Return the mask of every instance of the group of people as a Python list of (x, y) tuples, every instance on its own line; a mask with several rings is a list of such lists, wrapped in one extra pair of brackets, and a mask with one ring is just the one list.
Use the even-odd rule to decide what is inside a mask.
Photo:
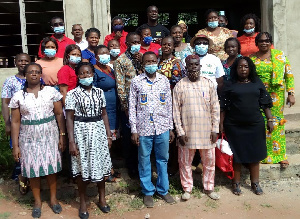
[[(97, 28), (90, 28), (85, 31), (86, 40), (82, 38), (84, 32), (80, 24), (74, 24), (72, 28), (73, 40), (65, 36), (63, 19), (56, 17), (50, 19), (54, 34), (42, 40), (39, 51), (40, 59), (32, 63), (29, 55), (23, 53), (16, 56), (15, 63), (19, 72), (5, 81), (2, 91), (2, 111), (5, 122), (7, 135), (11, 136), (14, 159), (21, 165), (20, 192), (26, 193), (29, 180), (35, 201), (32, 213), (33, 218), (39, 218), (41, 214), (40, 177), (46, 176), (50, 189), (50, 206), (55, 214), (59, 214), (62, 209), (56, 198), (56, 173), (62, 170), (62, 152), (67, 148), (71, 158), (70, 172), (77, 182), (80, 199), (79, 218), (89, 218), (85, 197), (87, 182), (97, 182), (99, 197), (98, 206), (102, 212), (108, 213), (110, 208), (105, 199), (105, 180), (112, 176), (121, 176), (113, 169), (109, 149), (118, 138), (122, 138), (122, 150), (129, 176), (133, 178), (139, 177), (145, 206), (154, 207), (153, 194), (173, 205), (176, 201), (169, 193), (169, 173), (178, 169), (183, 190), (182, 200), (190, 199), (193, 187), (192, 164), (196, 151), (199, 151), (203, 168), (203, 192), (216, 201), (220, 196), (214, 189), (215, 167), (215, 148), (218, 134), (225, 133), (233, 154), (234, 177), (232, 181), (232, 192), (237, 195), (242, 194), (240, 180), (241, 165), (245, 164), (249, 168), (252, 191), (259, 196), (263, 192), (259, 184), (259, 163), (279, 163), (285, 169), (288, 165), (286, 154), (283, 109), (286, 101), (290, 106), (295, 105), (294, 90), (294, 80), (288, 59), (283, 52), (274, 48), (271, 34), (259, 30), (260, 20), (253, 14), (245, 15), (242, 20), (244, 34), (236, 39), (236, 32), (218, 24), (222, 19), (228, 22), (214, 10), (208, 10), (205, 15), (207, 27), (198, 31), (193, 38), (188, 36), (186, 24), (182, 20), (169, 29), (158, 23), (158, 8), (150, 5), (147, 9), (148, 23), (137, 28), (136, 32), (127, 33), (124, 29), (124, 23), (121, 17), (113, 17), (112, 22), (112, 33), (106, 36), (103, 45), (98, 45), (101, 34)], [(156, 186), (152, 182), (150, 154), (154, 152), (157, 171)], [(288, 92), (287, 99), (284, 92)]]

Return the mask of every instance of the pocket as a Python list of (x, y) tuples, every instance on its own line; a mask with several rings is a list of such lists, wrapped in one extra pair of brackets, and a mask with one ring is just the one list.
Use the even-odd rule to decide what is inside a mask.
[(166, 103), (166, 93), (165, 92), (161, 92), (160, 95), (160, 103), (163, 105), (167, 104)]
[(140, 96), (140, 104), (143, 105), (144, 105), (148, 104), (148, 100), (147, 93), (141, 93)]

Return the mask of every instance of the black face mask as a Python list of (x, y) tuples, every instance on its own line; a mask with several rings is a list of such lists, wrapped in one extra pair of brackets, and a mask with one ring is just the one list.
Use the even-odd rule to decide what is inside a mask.
[(219, 23), (219, 27), (226, 27), (226, 24), (224, 23)]

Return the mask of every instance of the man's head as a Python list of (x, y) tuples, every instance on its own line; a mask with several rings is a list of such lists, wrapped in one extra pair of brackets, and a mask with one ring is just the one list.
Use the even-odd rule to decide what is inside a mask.
[(50, 21), (51, 28), (52, 28), (54, 33), (57, 34), (63, 34), (65, 31), (64, 24), (65, 26), (63, 19), (59, 17), (53, 17)]
[(149, 52), (145, 52), (142, 58), (142, 64), (144, 68), (147, 75), (152, 75), (157, 71), (158, 67), (158, 61), (157, 57), (155, 53), (151, 51), (147, 51)]
[(197, 55), (188, 55), (185, 60), (186, 64), (186, 68), (188, 73), (188, 77), (190, 81), (194, 82), (198, 80), (199, 80), (200, 74), (200, 67), (201, 69), (200, 61), (200, 57)]
[(152, 5), (153, 6), (149, 6), (147, 9), (147, 13), (148, 21), (157, 21), (158, 19), (158, 8), (156, 6)]
[(138, 52), (139, 52), (141, 44), (141, 39), (139, 34), (135, 32), (130, 32), (126, 37), (126, 41), (127, 49), (133, 54), (137, 53)]
[(81, 25), (82, 24), (76, 24), (72, 25), (72, 30), (71, 34), (73, 35), (76, 40), (76, 38), (78, 39), (82, 39), (82, 37), (84, 33), (83, 29)]
[(195, 37), (193, 37), (190, 43), (190, 45), (194, 48), (196, 53), (201, 56), (205, 56), (207, 53), (209, 48), (212, 43), (210, 39), (205, 35), (201, 34), (197, 35), (196, 33)]

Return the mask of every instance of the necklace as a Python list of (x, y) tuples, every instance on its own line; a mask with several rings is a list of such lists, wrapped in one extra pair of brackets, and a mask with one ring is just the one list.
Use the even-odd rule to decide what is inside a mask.
[(249, 83), (251, 81), (247, 78), (242, 81), (239, 81), (239, 83)]

